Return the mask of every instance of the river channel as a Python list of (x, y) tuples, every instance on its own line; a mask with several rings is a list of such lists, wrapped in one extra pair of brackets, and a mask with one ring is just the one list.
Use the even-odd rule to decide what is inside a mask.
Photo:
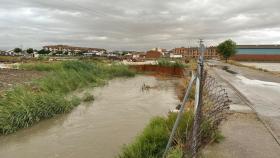
[[(144, 129), (151, 117), (159, 115), (165, 115), (179, 103), (175, 90), (175, 85), (177, 81), (175, 79), (165, 80), (161, 80), (151, 76), (142, 76), (140, 75), (133, 78), (119, 78), (111, 80), (107, 85), (89, 90), (87, 90), (95, 96), (95, 101), (88, 103), (83, 103), (76, 108), (71, 112), (67, 114), (57, 116), (54, 118), (45, 120), (29, 128), (23, 129), (11, 135), (0, 137), (0, 158), (107, 158), (116, 157), (124, 144), (131, 142), (136, 135)], [(144, 90), (141, 88), (144, 84), (152, 88)]]

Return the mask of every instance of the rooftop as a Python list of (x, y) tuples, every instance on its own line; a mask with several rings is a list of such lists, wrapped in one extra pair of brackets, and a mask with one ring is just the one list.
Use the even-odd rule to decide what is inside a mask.
[(280, 45), (237, 45), (237, 48), (242, 49), (280, 49)]
[(57, 48), (61, 47), (60, 48), (70, 49), (74, 49), (89, 50), (94, 50), (103, 51), (107, 51), (105, 49), (97, 48), (82, 47), (73, 46), (65, 45), (46, 45), (48, 46), (43, 46), (43, 48)]

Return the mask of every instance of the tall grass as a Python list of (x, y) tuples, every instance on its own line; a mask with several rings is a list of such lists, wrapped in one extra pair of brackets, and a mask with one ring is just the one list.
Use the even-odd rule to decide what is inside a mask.
[(34, 62), (32, 63), (28, 63), (22, 64), (18, 67), (21, 69), (29, 70), (44, 71), (55, 71), (55, 70), (57, 71), (62, 68), (62, 63), (60, 62), (47, 63), (39, 62)]
[(41, 93), (37, 94), (30, 91), (22, 87), (19, 87), (9, 92), (8, 92), (4, 98), (1, 98), (0, 105), (0, 127), (1, 133), (5, 134), (15, 132), (18, 128), (28, 127), (34, 123), (39, 121), (43, 119), (52, 117), (57, 114), (64, 113), (69, 111), (79, 103), (74, 100), (69, 101), (65, 99), (58, 94), (46, 93)]
[(168, 152), (167, 158), (181, 158), (185, 155), (184, 154), (180, 146), (178, 146), (173, 148), (172, 148), (169, 153)]
[(165, 59), (159, 59), (157, 62), (159, 66), (168, 67), (176, 67), (183, 68), (187, 66), (187, 65), (183, 63), (183, 62), (178, 60), (172, 61)]
[[(124, 147), (120, 155), (119, 154), (119, 158), (145, 158), (143, 157), (152, 158), (161, 158), (164, 152), (171, 131), (174, 123), (176, 119), (177, 114), (171, 112), (167, 118), (163, 117), (157, 117), (153, 118), (144, 130), (131, 144)], [(183, 117), (179, 124), (178, 129), (175, 136), (176, 144), (179, 144), (184, 143), (185, 137), (186, 139), (185, 132), (186, 128), (191, 129), (193, 120), (192, 113), (190, 112), (186, 112)]]
[(0, 98), (0, 131), (2, 134), (6, 134), (14, 132), (20, 128), (28, 127), (42, 119), (49, 118), (57, 114), (64, 113), (69, 111), (79, 104), (79, 100), (76, 98), (70, 100), (65, 97), (67, 94), (75, 90), (88, 86), (98, 86), (106, 83), (107, 80), (114, 77), (125, 76), (132, 76), (135, 74), (126, 67), (121, 65), (108, 66), (103, 64), (89, 63), (78, 61), (69, 61), (65, 62), (61, 62), (52, 64), (43, 63), (39, 64), (26, 64), (21, 67), (30, 70), (48, 71), (49, 72), (47, 76), (41, 79), (34, 81), (32, 84), (23, 86), (18, 86), (8, 91), (2, 96)]
[(16, 56), (4, 56), (0, 55), (0, 62), (20, 62), (21, 61), (20, 57)]
[[(170, 135), (172, 129), (176, 119), (178, 113), (169, 113), (168, 117), (154, 117), (146, 127), (141, 134), (136, 137), (134, 141), (130, 144), (125, 146), (124, 147), (119, 155), (119, 158), (160, 158), (162, 157)], [(193, 122), (193, 111), (186, 111), (183, 115), (177, 129), (173, 140), (172, 147), (169, 151), (167, 157), (170, 158), (181, 158), (183, 155), (183, 148), (190, 151), (190, 141)], [(201, 133), (201, 137), (206, 143), (210, 141), (217, 142), (222, 139), (220, 132), (212, 128), (210, 121), (204, 120), (203, 121), (200, 133)]]

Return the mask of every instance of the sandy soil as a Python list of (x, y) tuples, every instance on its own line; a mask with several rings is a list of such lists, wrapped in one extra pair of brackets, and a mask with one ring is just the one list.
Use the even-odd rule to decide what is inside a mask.
[(34, 71), (17, 70), (9, 69), (0, 69), (0, 92), (16, 84), (22, 84), (27, 83), (33, 80), (42, 77), (46, 73)]

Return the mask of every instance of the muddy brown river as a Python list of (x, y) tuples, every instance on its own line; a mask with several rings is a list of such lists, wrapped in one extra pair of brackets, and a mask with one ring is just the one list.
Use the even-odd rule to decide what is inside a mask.
[[(83, 103), (71, 112), (67, 114), (58, 116), (54, 118), (42, 121), (30, 128), (27, 128), (10, 135), (0, 137), (0, 158), (107, 158), (116, 157), (123, 145), (130, 142), (140, 132), (141, 132), (151, 117), (158, 115), (166, 115), (169, 109), (173, 109), (179, 102), (176, 96), (175, 89), (176, 80), (159, 80), (154, 77), (146, 76), (137, 76), (129, 79), (121, 78), (111, 80), (106, 86), (87, 91), (95, 95), (95, 101), (91, 103)], [(141, 88), (143, 84), (151, 86), (153, 88), (143, 91)]]

